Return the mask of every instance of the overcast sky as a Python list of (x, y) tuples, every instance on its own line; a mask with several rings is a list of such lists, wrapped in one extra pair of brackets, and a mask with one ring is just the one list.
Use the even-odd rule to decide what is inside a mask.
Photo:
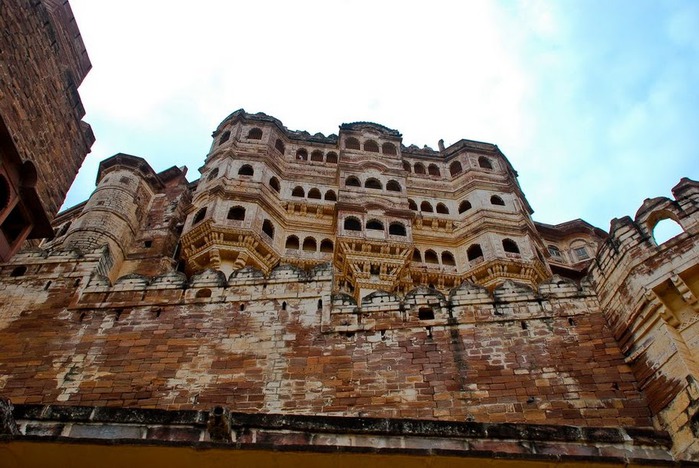
[(537, 1), (469, 2), (288, 1), (70, 0), (94, 68), (79, 89), (97, 140), (64, 204), (66, 208), (85, 200), (93, 190), (98, 162), (120, 151), (146, 158), (157, 171), (176, 165), (189, 167), (188, 179), (196, 180), (211, 143), (210, 136), (220, 121), (237, 108), (274, 115), (290, 129), (337, 134), (340, 123), (361, 120), (373, 121), (401, 131), (404, 144), (436, 147), (440, 137), (448, 145), (464, 138), (497, 144), (519, 173), (519, 180), (539, 222), (556, 223), (580, 217), (606, 230), (612, 217), (632, 216), (646, 197), (670, 196), (670, 190), (682, 177), (699, 178), (699, 1)]

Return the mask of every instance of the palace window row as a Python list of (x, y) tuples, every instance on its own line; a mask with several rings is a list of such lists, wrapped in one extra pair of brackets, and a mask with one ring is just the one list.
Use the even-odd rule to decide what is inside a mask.
[[(438, 203), (434, 209), (430, 202), (426, 201), (421, 201), (419, 209), (417, 203), (413, 200), (409, 198), (408, 202), (410, 210), (431, 213), (435, 212), (439, 214), (450, 214), (449, 208), (443, 203)], [(473, 205), (467, 200), (463, 200), (458, 207), (458, 213), (461, 214), (471, 209)], [(490, 200), (492, 205), (501, 206), (505, 206), (503, 199), (497, 195), (493, 195)]]
[[(378, 179), (374, 178), (369, 178), (364, 182), (364, 187), (370, 189), (383, 190), (383, 184)], [(389, 191), (401, 192), (402, 190), (400, 183), (394, 180), (389, 180), (386, 184), (386, 190)], [(345, 181), (345, 186), (350, 187), (361, 187), (361, 181), (355, 176), (349, 176)]]
[(413, 254), (413, 261), (415, 262), (431, 264), (440, 264), (444, 266), (456, 266), (455, 258), (453, 254), (448, 251), (443, 251), (439, 256), (434, 250), (430, 249), (426, 250), (423, 257), (419, 249), (414, 249)]
[[(367, 152), (379, 153), (380, 152), (387, 155), (397, 155), (397, 150), (396, 146), (392, 143), (389, 142), (383, 143), (380, 148), (379, 145), (376, 141), (372, 140), (365, 141), (363, 146), (363, 150)], [(359, 140), (353, 137), (350, 137), (345, 140), (345, 148), (353, 150), (361, 150), (362, 148)]]
[[(338, 160), (338, 154), (332, 151), (325, 154), (319, 150), (314, 150), (310, 155), (310, 161), (315, 162), (325, 162), (331, 164), (337, 164)], [(308, 151), (304, 148), (299, 148), (296, 153), (296, 159), (302, 161), (309, 161), (309, 156)]]
[(285, 245), (285, 249), (296, 250), (300, 250), (312, 252), (331, 253), (333, 252), (334, 246), (332, 240), (328, 239), (323, 239), (319, 245), (314, 237), (308, 236), (300, 244), (300, 239), (295, 234), (287, 237)]
[[(357, 218), (351, 216), (346, 218), (343, 225), (345, 230), (350, 231), (362, 231), (362, 222)], [(399, 222), (393, 222), (389, 224), (389, 235), (406, 236), (407, 234), (406, 228), (404, 224)], [(365, 228), (366, 230), (385, 231), (384, 223), (376, 219), (371, 219), (366, 222)]]
[[(421, 162), (417, 162), (412, 165), (407, 161), (403, 161), (403, 167), (406, 172), (422, 175), (427, 175), (435, 177), (441, 177), (441, 171), (438, 165), (431, 163), (426, 166)], [(460, 161), (453, 161), (449, 166), (449, 173), (452, 178), (460, 175), (463, 171), (463, 167)], [(491, 160), (484, 156), (478, 158), (478, 166), (483, 169), (492, 170), (493, 168), (493, 164)]]
[(337, 201), (337, 197), (336, 193), (332, 190), (327, 190), (322, 198), (321, 193), (318, 188), (311, 188), (306, 196), (304, 188), (300, 186), (296, 186), (292, 191), (291, 196), (297, 198), (304, 198), (321, 200), (322, 199), (329, 201)]

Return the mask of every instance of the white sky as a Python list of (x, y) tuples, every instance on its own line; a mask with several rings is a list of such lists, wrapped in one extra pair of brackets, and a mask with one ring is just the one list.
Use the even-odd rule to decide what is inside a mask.
[(79, 89), (97, 140), (68, 196), (65, 207), (84, 201), (92, 191), (99, 161), (121, 151), (146, 158), (156, 170), (187, 165), (190, 180), (196, 179), (211, 142), (210, 134), (227, 114), (239, 108), (276, 116), (290, 129), (337, 134), (340, 123), (361, 120), (373, 121), (401, 131), (404, 144), (436, 147), (440, 137), (448, 145), (464, 138), (498, 144), (520, 174), (520, 182), (539, 222), (556, 223), (580, 217), (606, 230), (612, 217), (633, 216), (645, 197), (666, 196), (682, 176), (699, 179), (699, 159), (696, 145), (699, 115), (699, 1), (471, 1), (334, 1), (289, 1), (70, 0), (94, 68)]

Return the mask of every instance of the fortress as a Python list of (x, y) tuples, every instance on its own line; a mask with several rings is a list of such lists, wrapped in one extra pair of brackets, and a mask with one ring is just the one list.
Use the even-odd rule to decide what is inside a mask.
[[(0, 386), (0, 449), (31, 464), (100, 447), (116, 462), (171, 446), (180, 450), (166, 459), (171, 467), (223, 453), (230, 461), (289, 464), (338, 463), (399, 464), (404, 457), (435, 466), (562, 461), (569, 463), (668, 464), (699, 459), (699, 183), (683, 178), (672, 190), (674, 198), (647, 199), (634, 216), (613, 220), (609, 234), (578, 219), (554, 226), (536, 222), (511, 164), (496, 145), (465, 140), (435, 150), (404, 145), (400, 132), (369, 121), (341, 124), (337, 136), (289, 130), (273, 116), (236, 110), (217, 127), (199, 179), (188, 183), (185, 167), (156, 172), (140, 157), (120, 153), (100, 163), (96, 189), (87, 201), (56, 215), (56, 209), (93, 139), (76, 93), (64, 93), (37, 119), (63, 130), (55, 151), (41, 151), (51, 137), (17, 115), (16, 108), (42, 109), (21, 92), (2, 94), (0, 256)], [(11, 7), (18, 14), (2, 27), (36, 29), (27, 49), (57, 54), (55, 78), (70, 89), (90, 67), (81, 42), (43, 44), (75, 25), (67, 3)], [(1, 78), (18, 90), (38, 84), (24, 61), (2, 57), (9, 64)], [(658, 221), (675, 221), (683, 232), (660, 245), (652, 235)], [(54, 179), (50, 168), (60, 166), (61, 176)], [(206, 449), (194, 459), (190, 447)], [(53, 36), (40, 29), (52, 24)]]

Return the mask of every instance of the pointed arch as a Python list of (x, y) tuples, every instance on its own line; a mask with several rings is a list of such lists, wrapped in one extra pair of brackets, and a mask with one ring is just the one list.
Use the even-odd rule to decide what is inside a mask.
[(317, 251), (317, 243), (315, 239), (315, 238), (309, 236), (304, 239), (303, 243), (302, 250), (307, 251), (313, 251), (313, 252)]
[(449, 210), (447, 206), (443, 203), (438, 203), (436, 207), (436, 212), (440, 214), (449, 214)]
[(459, 161), (455, 161), (451, 163), (449, 167), (450, 173), (451, 176), (454, 177), (462, 173), (463, 169), (461, 164)]
[(441, 176), (441, 173), (439, 167), (435, 164), (430, 164), (428, 167), (428, 174), (432, 176)]
[(324, 199), (328, 201), (337, 201), (337, 197), (335, 192), (332, 190), (328, 190), (325, 194)]
[(256, 127), (250, 129), (247, 135), (247, 138), (253, 140), (261, 140), (262, 138), (263, 133), (261, 129)]
[(424, 257), (425, 259), (425, 263), (438, 264), (439, 264), (439, 259), (435, 251), (431, 249), (428, 249), (425, 253)]
[(492, 205), (501, 206), (505, 206), (505, 202), (504, 201), (501, 197), (497, 195), (493, 195), (492, 197), (491, 195), (490, 201)]
[(279, 180), (275, 177), (271, 177), (269, 181), (269, 183), (270, 187), (278, 193), (280, 192), (280, 185)]
[(396, 147), (393, 143), (387, 142), (382, 144), (382, 153), (388, 155), (396, 155), (397, 151)]
[(458, 213), (461, 214), (471, 209), (472, 207), (471, 203), (467, 200), (465, 200), (461, 202), (458, 209)]
[(456, 266), (455, 258), (454, 257), (452, 253), (447, 251), (445, 251), (441, 253), (442, 265), (452, 266)]
[(265, 219), (262, 226), (262, 232), (264, 233), (272, 239), (274, 238), (274, 234), (275, 230), (274, 226), (270, 220), (266, 219)]
[(299, 239), (296, 235), (292, 235), (287, 237), (285, 245), (286, 250), (287, 249), (298, 250), (299, 248)]
[(337, 153), (333, 152), (329, 152), (326, 156), (326, 163), (335, 164), (337, 164), (338, 160), (338, 156)]
[(502, 245), (505, 252), (519, 254), (520, 252), (519, 248), (516, 242), (511, 239), (507, 238), (502, 241)]
[(431, 204), (429, 202), (425, 201), (423, 201), (420, 206), (420, 211), (425, 212), (433, 212), (433, 208)]
[(320, 248), (320, 252), (327, 253), (332, 253), (334, 249), (334, 246), (332, 240), (328, 239), (324, 239), (321, 241)]
[(321, 193), (318, 188), (313, 188), (309, 190), (308, 194), (308, 198), (311, 199), (321, 199)]
[(378, 153), (379, 151), (379, 147), (376, 141), (372, 140), (367, 140), (364, 144), (364, 151)]
[(323, 156), (323, 152), (319, 150), (314, 150), (311, 154), (310, 160), (314, 162), (323, 162), (324, 158)]
[(479, 156), (478, 161), (479, 167), (492, 170), (493, 168), (492, 161), (491, 163), (490, 159), (484, 156)]
[(345, 140), (345, 148), (347, 149), (356, 150), (360, 150), (360, 145), (359, 140), (353, 137), (350, 137)]
[(308, 160), (308, 151), (304, 148), (299, 148), (296, 153), (296, 159), (305, 161)]
[(481, 244), (472, 244), (467, 250), (467, 257), (469, 261), (473, 261), (484, 257), (482, 249), (480, 245)]
[(418, 162), (419, 163), (415, 163), (414, 168), (414, 173), (419, 174), (425, 174), (426, 172), (425, 167), (422, 163)]

